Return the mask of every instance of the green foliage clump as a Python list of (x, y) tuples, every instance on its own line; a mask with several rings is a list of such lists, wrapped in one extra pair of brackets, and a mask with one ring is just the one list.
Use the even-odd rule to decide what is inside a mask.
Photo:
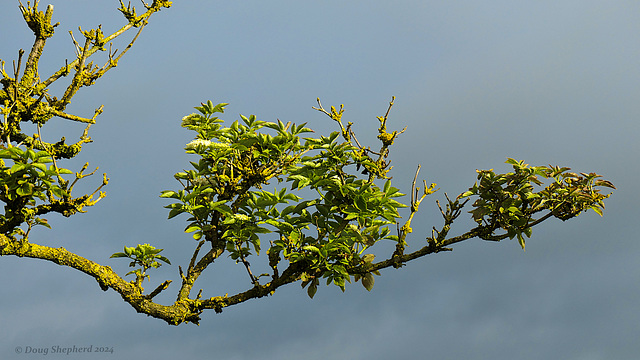
[[(224, 249), (233, 260), (246, 265), (252, 282), (257, 283), (259, 277), (252, 275), (247, 258), (261, 252), (260, 235), (273, 232), (277, 234), (267, 250), (274, 280), (279, 276), (278, 264), (283, 259), (292, 264), (303, 264), (305, 269), (300, 275), (304, 285), (310, 284), (309, 293), (314, 294), (320, 278), (326, 278), (327, 283), (333, 283), (344, 289), (351, 276), (347, 269), (365, 265), (373, 259), (372, 255), (366, 256), (365, 251), (381, 239), (394, 239), (388, 226), (395, 223), (400, 216), (397, 209), (406, 206), (393, 199), (403, 195), (387, 180), (381, 188), (375, 182), (379, 177), (353, 174), (352, 168), (363, 166), (366, 174), (381, 174), (377, 164), (360, 148), (340, 139), (339, 131), (317, 138), (300, 136), (314, 132), (303, 124), (259, 121), (255, 116), (243, 116), (228, 127), (220, 125), (223, 121), (214, 115), (224, 112), (225, 104), (215, 105), (210, 101), (195, 108), (200, 112), (183, 117), (182, 126), (197, 133), (195, 139), (186, 146), (186, 152), (198, 156), (198, 160), (191, 162), (193, 169), (177, 173), (174, 177), (183, 185), (179, 191), (163, 191), (162, 197), (178, 200), (167, 206), (170, 210), (169, 219), (185, 212), (189, 215), (186, 232), (192, 233), (195, 240), (207, 241), (215, 248)], [(271, 180), (286, 184), (272, 192), (262, 189)], [(299, 196), (305, 191), (316, 196)]]
[(161, 263), (156, 260), (160, 260), (170, 265), (170, 260), (159, 254), (164, 249), (158, 249), (148, 244), (139, 244), (135, 247), (124, 247), (124, 252), (115, 253), (111, 255), (111, 258), (128, 258), (132, 260), (128, 266), (133, 267), (140, 266), (140, 269), (133, 270), (124, 275), (136, 274), (136, 283), (141, 284), (145, 278), (150, 279), (149, 275), (145, 272), (151, 268), (157, 268), (161, 266)]
[[(460, 195), (461, 199), (475, 194), (478, 198), (473, 204), (474, 210), (470, 211), (475, 222), (487, 229), (504, 229), (509, 238), (517, 237), (521, 246), (525, 249), (525, 240), (522, 234), (531, 237), (532, 226), (536, 224), (532, 220), (533, 215), (544, 210), (550, 210), (546, 217), (554, 216), (564, 221), (577, 216), (582, 212), (590, 209), (602, 216), (605, 205), (604, 200), (612, 194), (602, 194), (597, 187), (615, 188), (610, 181), (600, 179), (600, 175), (593, 173), (579, 175), (569, 171), (568, 167), (547, 166), (530, 167), (523, 162), (509, 158), (506, 162), (513, 166), (514, 172), (499, 175), (490, 170), (478, 170), (478, 182), (468, 191)], [(541, 191), (535, 192), (534, 184), (540, 187), (544, 183), (539, 178), (554, 180)], [(491, 232), (486, 232), (479, 237), (488, 240), (496, 239)]]

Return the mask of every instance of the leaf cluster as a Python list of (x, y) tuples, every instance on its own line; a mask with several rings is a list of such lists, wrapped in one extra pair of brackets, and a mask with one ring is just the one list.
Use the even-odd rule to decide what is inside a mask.
[[(74, 174), (70, 170), (57, 167), (49, 152), (43, 151), (35, 151), (31, 148), (24, 150), (18, 147), (0, 148), (0, 199), (5, 205), (5, 212), (0, 217), (0, 232), (7, 234), (19, 233), (25, 237), (33, 225), (42, 225), (49, 227), (47, 220), (38, 216), (52, 212), (57, 212), (67, 217), (78, 212), (83, 211), (83, 207), (95, 204), (103, 195), (102, 193), (97, 199), (93, 199), (93, 194), (74, 198), (70, 194), (76, 182), (85, 175), (81, 173), (86, 169), (86, 165), (76, 176), (73, 182), (64, 179), (63, 175)], [(18, 228), (23, 222), (29, 226), (26, 233)]]
[[(490, 233), (497, 229), (504, 229), (509, 238), (517, 237), (523, 250), (525, 246), (524, 235), (530, 238), (532, 230), (532, 218), (534, 214), (544, 210), (549, 210), (551, 215), (563, 220), (577, 216), (582, 212), (590, 209), (602, 216), (604, 201), (611, 194), (601, 194), (599, 187), (616, 189), (611, 182), (601, 179), (596, 173), (580, 174), (569, 172), (569, 167), (547, 166), (530, 167), (522, 161), (517, 161), (510, 158), (505, 162), (511, 164), (514, 171), (503, 174), (497, 174), (492, 170), (478, 170), (478, 182), (466, 192), (460, 195), (461, 199), (475, 194), (479, 197), (473, 204), (474, 209), (470, 211), (473, 221), (492, 231), (484, 233), (490, 240), (494, 235)], [(539, 191), (535, 192), (535, 187), (545, 185), (541, 179), (551, 179), (551, 183)]]
[[(197, 155), (199, 160), (191, 162), (192, 168), (175, 174), (183, 189), (163, 191), (161, 197), (177, 200), (169, 206), (169, 219), (186, 212), (189, 216), (186, 232), (193, 233), (193, 239), (209, 241), (212, 247), (228, 253), (232, 260), (245, 265), (252, 283), (257, 284), (258, 279), (249, 268), (249, 257), (259, 255), (262, 247), (260, 234), (274, 233), (278, 236), (271, 241), (267, 251), (271, 273), (261, 274), (277, 280), (281, 271), (278, 267), (281, 260), (287, 261), (289, 267), (300, 265), (299, 277), (303, 286), (310, 285), (308, 294), (313, 295), (320, 278), (326, 278), (327, 284), (333, 283), (343, 289), (353, 276), (348, 269), (372, 263), (373, 257), (363, 253), (381, 239), (395, 239), (387, 225), (394, 224), (399, 217), (398, 208), (405, 206), (394, 199), (404, 195), (387, 180), (381, 188), (375, 181), (380, 178), (370, 174), (383, 174), (378, 162), (370, 157), (363, 149), (340, 137), (339, 131), (317, 138), (300, 136), (313, 131), (304, 125), (256, 120), (255, 116), (243, 116), (226, 127), (218, 117), (228, 104), (215, 105), (209, 101), (196, 108), (199, 112), (183, 117), (182, 126), (195, 132), (198, 136), (184, 148), (187, 153)], [(262, 188), (273, 179), (289, 185), (270, 192)], [(364, 277), (363, 283), (368, 290), (374, 284), (370, 275), (358, 275), (357, 280)], [(358, 175), (352, 170), (361, 168), (367, 170)]]
[(109, 258), (128, 258), (132, 260), (128, 266), (133, 267), (140, 266), (140, 269), (132, 270), (125, 275), (136, 274), (136, 283), (141, 284), (145, 277), (150, 278), (145, 272), (151, 268), (159, 268), (162, 264), (158, 260), (162, 261), (170, 265), (170, 260), (159, 254), (164, 249), (158, 249), (148, 244), (139, 244), (135, 247), (124, 247), (124, 252), (113, 253)]

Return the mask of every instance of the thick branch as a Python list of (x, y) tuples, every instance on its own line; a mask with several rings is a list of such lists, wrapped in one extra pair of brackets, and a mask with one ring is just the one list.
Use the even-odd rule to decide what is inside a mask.
[(20, 241), (14, 240), (4, 235), (0, 234), (0, 255), (14, 255), (20, 257), (25, 257), (41, 259), (50, 261), (62, 266), (67, 266), (81, 271), (95, 278), (102, 289), (106, 291), (108, 288), (112, 288), (125, 297), (135, 296), (138, 290), (129, 283), (116, 274), (110, 267), (101, 265), (68, 251), (62, 247), (58, 248), (53, 248), (39, 245), (25, 241)]
[(171, 325), (177, 325), (183, 322), (191, 322), (198, 323), (200, 311), (196, 309), (197, 300), (184, 299), (176, 302), (170, 306), (166, 306), (155, 303), (150, 299), (169, 285), (167, 280), (149, 295), (142, 295), (142, 289), (135, 286), (133, 282), (127, 282), (118, 275), (108, 266), (104, 266), (70, 252), (63, 248), (53, 248), (39, 245), (24, 241), (14, 240), (0, 233), (0, 256), (10, 255), (40, 259), (50, 261), (62, 266), (71, 267), (95, 278), (102, 290), (107, 291), (110, 287), (120, 294), (124, 301), (130, 304), (137, 312), (146, 314), (164, 320)]

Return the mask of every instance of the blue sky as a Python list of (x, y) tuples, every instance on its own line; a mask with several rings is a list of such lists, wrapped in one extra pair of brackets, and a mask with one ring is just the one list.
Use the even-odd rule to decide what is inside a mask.
[[(319, 134), (337, 130), (328, 118), (312, 109), (318, 96), (325, 106), (345, 104), (345, 120), (353, 122), (360, 141), (374, 143), (378, 116), (383, 114), (392, 95), (397, 97), (389, 122), (390, 129), (408, 128), (392, 151), (394, 185), (408, 192), (417, 163), (422, 164), (421, 177), (440, 186), (440, 191), (422, 203), (409, 246), (415, 250), (441, 221), (434, 200), (461, 193), (475, 182), (475, 169), (510, 170), (504, 161), (509, 156), (534, 165), (569, 165), (574, 171), (602, 173), (619, 188), (608, 201), (604, 218), (590, 212), (563, 223), (557, 219), (536, 227), (524, 253), (516, 241), (490, 243), (475, 239), (456, 245), (453, 252), (427, 256), (399, 270), (385, 270), (370, 294), (359, 285), (348, 287), (344, 295), (334, 286), (320, 289), (312, 301), (296, 283), (280, 289), (274, 296), (228, 308), (221, 314), (205, 313), (201, 326), (172, 326), (137, 313), (113, 291), (102, 292), (93, 279), (74, 270), (33, 259), (0, 258), (0, 340), (1, 359), (33, 358), (37, 355), (15, 354), (15, 347), (113, 346), (115, 360), (153, 356), (158, 359), (208, 357), (219, 359), (405, 359), (421, 357), (444, 359), (635, 359), (640, 351), (640, 282), (637, 207), (640, 96), (639, 3), (631, 1), (370, 1), (236, 1), (232, 2), (174, 1), (174, 6), (155, 15), (134, 47), (104, 79), (79, 93), (69, 109), (87, 117), (102, 103), (106, 110), (90, 130), (94, 143), (86, 146), (75, 166), (88, 161), (111, 177), (106, 198), (87, 213), (68, 219), (50, 217), (54, 230), (42, 230), (30, 236), (33, 242), (66, 248), (125, 274), (127, 262), (107, 257), (124, 246), (147, 242), (162, 248), (175, 265), (162, 267), (152, 275), (152, 288), (163, 279), (178, 280), (177, 264), (185, 265), (195, 244), (183, 231), (184, 219), (168, 219), (160, 191), (179, 187), (171, 175), (189, 165), (183, 147), (193, 136), (179, 126), (181, 119), (203, 100), (230, 103), (223, 118), (232, 122), (241, 114), (256, 114), (259, 120), (305, 122)], [(74, 56), (68, 31), (102, 25), (105, 32), (124, 24), (116, 1), (49, 0), (55, 5), (54, 20), (62, 23), (46, 47), (40, 73), (43, 77)], [(14, 1), (3, 1), (0, 7), (0, 56), (9, 70), (19, 48), (30, 49), (33, 40)], [(215, 266), (197, 284), (209, 297), (244, 289), (249, 284), (242, 269), (228, 261)], [(82, 126), (57, 119), (42, 134), (53, 141), (64, 133), (69, 140), (81, 136)], [(473, 224), (462, 216), (451, 232), (460, 234)], [(46, 358), (67, 357), (49, 353)]]

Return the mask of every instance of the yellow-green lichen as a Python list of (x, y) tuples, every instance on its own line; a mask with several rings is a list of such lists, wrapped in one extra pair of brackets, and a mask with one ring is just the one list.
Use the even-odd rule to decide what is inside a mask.
[(20, 2), (19, 7), (28, 26), (33, 31), (37, 38), (45, 39), (53, 36), (55, 30), (54, 28), (59, 25), (59, 23), (51, 24), (51, 20), (53, 11), (53, 5), (48, 5), (46, 12), (38, 11), (38, 6), (39, 0), (35, 0), (34, 4), (32, 7), (28, 1), (26, 7)]

